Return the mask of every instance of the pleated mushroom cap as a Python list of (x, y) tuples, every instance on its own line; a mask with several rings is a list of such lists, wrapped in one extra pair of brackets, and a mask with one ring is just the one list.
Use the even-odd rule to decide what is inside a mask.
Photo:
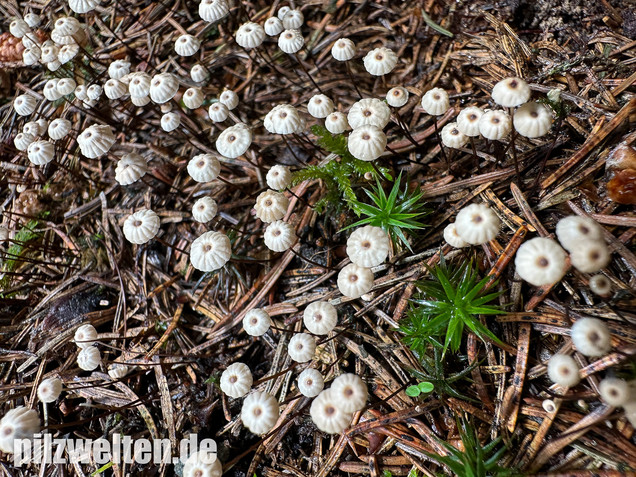
[(390, 249), (390, 243), (388, 235), (382, 228), (370, 225), (356, 228), (347, 240), (346, 252), (353, 263), (361, 267), (369, 268), (379, 265), (385, 261)]
[(77, 140), (78, 144), (83, 155), (89, 158), (94, 158), (99, 157), (107, 152), (116, 141), (116, 139), (110, 127), (106, 125), (92, 125), (84, 130), (78, 137)]
[(510, 108), (522, 105), (527, 102), (530, 98), (531, 91), (527, 83), (522, 79), (514, 77), (510, 77), (500, 81), (494, 86), (491, 96), (496, 103), (501, 106)]
[(347, 118), (348, 123), (354, 130), (362, 126), (368, 125), (372, 125), (382, 129), (387, 125), (390, 119), (391, 111), (385, 102), (375, 98), (365, 98), (358, 101), (352, 105), (348, 113)]
[(539, 286), (550, 285), (558, 282), (565, 274), (567, 270), (566, 255), (565, 251), (560, 247), (556, 241), (548, 238), (536, 237), (525, 242), (519, 247), (515, 259), (515, 264), (516, 270), (520, 277), (529, 283), (535, 286)]
[(47, 164), (53, 160), (55, 155), (55, 148), (54, 144), (46, 140), (39, 140), (31, 143), (27, 149), (27, 154), (29, 161), (35, 165), (39, 166)]
[(284, 52), (288, 54), (293, 54), (301, 50), (304, 44), (304, 39), (300, 31), (295, 29), (288, 29), (281, 33), (278, 39), (278, 45), (280, 49)]
[(353, 263), (351, 263), (343, 268), (338, 274), (337, 283), (339, 291), (345, 296), (351, 298), (358, 298), (372, 290), (374, 277), (373, 276), (373, 272), (368, 268), (361, 267)]
[(220, 379), (220, 389), (227, 395), (234, 398), (240, 398), (246, 395), (251, 389), (253, 382), (253, 377), (249, 368), (246, 364), (239, 362), (235, 362), (226, 368), (223, 372)]
[(332, 57), (338, 61), (346, 61), (350, 60), (355, 56), (356, 52), (356, 48), (354, 42), (348, 38), (341, 38), (336, 41), (332, 47), (331, 51)]
[(125, 221), (123, 227), (123, 231), (124, 235), (128, 241), (134, 244), (142, 244), (146, 243), (156, 236), (160, 227), (160, 220), (157, 214), (153, 211), (149, 209), (142, 209), (130, 215)]
[(241, 412), (241, 419), (244, 425), (253, 433), (257, 435), (262, 435), (272, 430), (278, 421), (279, 413), (279, 405), (277, 400), (272, 396), (266, 392), (254, 391), (245, 398)]
[(448, 94), (443, 88), (433, 88), (425, 93), (421, 100), (421, 106), (428, 115), (437, 116), (444, 114), (450, 107), (450, 102)]
[(350, 153), (357, 159), (365, 161), (372, 161), (380, 157), (385, 150), (387, 143), (387, 138), (383, 131), (378, 127), (371, 125), (365, 125), (353, 130), (349, 135), (348, 140), (348, 148)]
[(227, 0), (200, 0), (198, 11), (199, 15), (204, 21), (209, 22), (216, 22), (228, 15), (229, 11), (229, 6)]
[(129, 185), (137, 181), (148, 172), (148, 168), (146, 160), (141, 155), (134, 153), (128, 153), (121, 158), (118, 162), (115, 171), (115, 177), (117, 182), (122, 186)]
[(484, 113), (484, 111), (480, 108), (472, 106), (461, 110), (457, 118), (457, 129), (465, 135), (469, 137), (474, 137), (479, 136), (479, 121)]
[(292, 225), (281, 220), (277, 220), (277, 221), (270, 223), (267, 227), (264, 234), (264, 241), (269, 250), (276, 252), (283, 252), (289, 249), (293, 245), (297, 238), (294, 227)]
[(347, 412), (342, 408), (340, 400), (330, 388), (321, 392), (312, 402), (310, 409), (310, 415), (314, 423), (318, 429), (329, 434), (337, 434), (343, 432), (350, 423), (354, 413)]
[(179, 83), (174, 75), (170, 73), (161, 73), (154, 76), (153, 77), (150, 83), (149, 95), (152, 101), (158, 104), (162, 104), (172, 99), (178, 91)]
[(195, 221), (202, 223), (206, 223), (213, 219), (216, 215), (218, 210), (218, 206), (215, 200), (208, 196), (206, 196), (197, 200), (194, 204), (192, 208), (192, 214)]
[(530, 102), (522, 105), (514, 112), (513, 119), (513, 124), (516, 131), (522, 136), (530, 138), (535, 138), (543, 136), (549, 132), (553, 121), (552, 114), (546, 106), (540, 103), (534, 102)]
[(207, 272), (218, 270), (224, 266), (230, 259), (232, 251), (229, 238), (225, 234), (214, 231), (210, 231), (203, 234), (193, 241), (191, 246), (190, 259), (194, 268), (200, 271)]
[(236, 32), (235, 37), (237, 44), (243, 48), (248, 49), (256, 48), (261, 45), (266, 35), (264, 29), (259, 24), (252, 22), (248, 22), (243, 24), (242, 24)]
[(37, 101), (34, 97), (27, 94), (23, 94), (18, 96), (14, 99), (13, 104), (14, 109), (18, 115), (23, 116), (28, 116), (33, 113), (37, 105)]
[(252, 142), (252, 133), (250, 127), (243, 123), (238, 123), (233, 126), (229, 127), (222, 132), (217, 139), (215, 144), (218, 152), (223, 156), (229, 158), (237, 158), (246, 152)]
[(390, 73), (395, 67), (397, 63), (397, 55), (391, 49), (383, 47), (376, 48), (368, 52), (363, 59), (364, 66), (368, 73), (374, 76), (381, 76)]
[(188, 57), (194, 55), (200, 48), (201, 43), (199, 39), (198, 39), (192, 35), (187, 34), (183, 34), (176, 39), (174, 48), (176, 53), (180, 56), (184, 57)]
[(449, 123), (445, 125), (440, 134), (442, 142), (446, 147), (453, 148), (460, 148), (464, 146), (469, 141), (468, 137), (461, 132), (458, 127), (456, 123)]
[(196, 182), (208, 182), (217, 178), (220, 172), (220, 162), (211, 154), (201, 154), (193, 157), (188, 163), (187, 168), (189, 174)]

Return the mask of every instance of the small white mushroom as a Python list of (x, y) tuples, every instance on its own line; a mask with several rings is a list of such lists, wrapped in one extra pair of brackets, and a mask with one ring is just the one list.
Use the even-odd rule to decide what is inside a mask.
[(281, 104), (276, 106), (265, 116), (263, 125), (271, 134), (280, 134), (284, 135), (291, 134), (297, 131), (301, 124), (301, 119), (297, 110), (291, 104)]
[(227, 128), (220, 134), (215, 143), (217, 150), (222, 156), (230, 158), (237, 158), (246, 152), (252, 142), (252, 133), (250, 127), (243, 123), (238, 123), (233, 126)]
[(611, 349), (611, 334), (606, 324), (598, 318), (580, 318), (571, 326), (570, 334), (572, 341), (577, 351), (586, 356), (593, 357), (599, 357), (608, 353)]
[(198, 199), (194, 204), (192, 210), (193, 219), (198, 222), (203, 223), (209, 222), (211, 220), (217, 215), (218, 207), (216, 201), (209, 196), (205, 196)]
[(256, 48), (261, 45), (265, 37), (265, 31), (259, 24), (251, 22), (243, 23), (236, 32), (235, 37), (237, 44), (243, 48), (248, 49)]
[(200, 17), (205, 21), (210, 23), (219, 21), (226, 16), (229, 12), (229, 5), (227, 0), (202, 0), (199, 4), (198, 12)]
[(424, 94), (421, 100), (421, 106), (428, 115), (437, 116), (444, 114), (450, 107), (450, 102), (448, 94), (443, 88), (433, 88)]
[(385, 47), (379, 47), (368, 52), (363, 59), (363, 63), (368, 73), (374, 76), (381, 76), (390, 73), (395, 68), (398, 59), (396, 53), (390, 49)]
[(324, 388), (324, 379), (321, 373), (317, 370), (313, 368), (307, 368), (297, 377), (298, 389), (303, 396), (312, 398), (320, 394)]
[(459, 114), (457, 118), (457, 128), (465, 135), (471, 137), (479, 136), (479, 122), (484, 112), (481, 108), (475, 107), (474, 106), (463, 109)]
[(152, 101), (158, 104), (162, 104), (172, 99), (178, 91), (179, 84), (177, 79), (172, 73), (160, 73), (152, 77), (150, 84), (149, 94)]
[(204, 99), (205, 99), (203, 93), (200, 88), (188, 88), (184, 93), (182, 99), (185, 106), (190, 109), (196, 109), (200, 107), (203, 103)]
[(461, 132), (458, 127), (457, 123), (449, 123), (444, 126), (440, 134), (442, 142), (444, 145), (450, 148), (460, 148), (464, 146), (468, 141), (468, 137)]
[(514, 77), (510, 77), (500, 81), (494, 86), (491, 95), (494, 101), (500, 106), (512, 108), (526, 103), (530, 98), (531, 91), (527, 83), (522, 79)]
[(253, 433), (258, 435), (262, 435), (273, 429), (279, 417), (279, 405), (276, 399), (266, 392), (255, 391), (245, 398), (241, 412), (241, 418), (245, 426)]
[(285, 13), (282, 19), (282, 22), (285, 29), (300, 29), (304, 22), (304, 16), (302, 12), (298, 9), (291, 9)]
[(310, 409), (310, 413), (313, 423), (322, 431), (331, 434), (335, 434), (340, 433), (348, 426), (354, 414), (344, 411), (341, 405), (341, 400), (333, 393), (332, 388), (321, 392), (312, 402)]
[(468, 246), (469, 244), (457, 234), (455, 223), (449, 223), (445, 228), (443, 233), (445, 241), (450, 245), (455, 248), (462, 248)]
[(219, 97), (219, 101), (227, 106), (228, 110), (232, 110), (237, 107), (239, 103), (239, 99), (237, 94), (232, 90), (225, 89)]
[(547, 369), (548, 375), (551, 381), (564, 387), (572, 387), (578, 384), (580, 380), (579, 366), (571, 356), (562, 354), (554, 354), (548, 362)]
[(192, 264), (195, 269), (205, 272), (214, 271), (223, 267), (229, 260), (231, 256), (231, 244), (229, 238), (223, 233), (214, 231), (210, 231), (203, 234), (193, 241), (191, 246), (190, 259)]
[(333, 134), (340, 134), (351, 128), (350, 127), (347, 120), (347, 116), (341, 112), (334, 112), (325, 117), (325, 126), (328, 131)]
[(296, 362), (303, 363), (312, 360), (315, 354), (316, 346), (315, 338), (307, 333), (296, 333), (290, 340), (288, 344), (288, 353), (291, 359)]
[(252, 374), (249, 368), (246, 364), (240, 362), (236, 362), (227, 367), (227, 368), (222, 374), (220, 380), (220, 389), (227, 395), (234, 398), (239, 398), (245, 396), (251, 389), (253, 382)]
[(365, 98), (358, 101), (352, 105), (348, 113), (347, 118), (348, 123), (353, 130), (365, 125), (372, 125), (382, 129), (387, 125), (390, 119), (391, 111), (385, 102), (375, 98)]
[(567, 268), (566, 260), (567, 256), (564, 250), (560, 247), (556, 241), (548, 238), (537, 237), (523, 243), (518, 250), (515, 259), (515, 263), (516, 271), (522, 279), (535, 286), (540, 286), (551, 285), (558, 282), (565, 275)]
[(281, 190), (286, 189), (290, 185), (292, 178), (291, 172), (287, 166), (279, 165), (273, 165), (267, 173), (266, 178), (267, 185), (272, 189), (277, 190)]
[(87, 371), (92, 371), (96, 369), (101, 363), (101, 354), (98, 348), (91, 346), (86, 348), (81, 349), (77, 357), (77, 363), (80, 369)]
[(70, 131), (72, 127), (72, 123), (68, 120), (62, 118), (59, 118), (52, 120), (48, 127), (48, 134), (50, 138), (54, 140), (58, 140), (64, 138)]
[(552, 115), (549, 109), (543, 104), (535, 102), (530, 102), (522, 105), (514, 112), (513, 119), (513, 126), (519, 135), (530, 138), (535, 138), (543, 136), (548, 133), (553, 121)]
[(348, 38), (341, 38), (336, 41), (332, 46), (331, 51), (332, 57), (338, 61), (349, 61), (355, 56), (356, 52), (356, 47), (353, 41)]
[(228, 118), (229, 114), (229, 110), (227, 106), (223, 103), (219, 101), (219, 102), (214, 103), (209, 107), (208, 112), (210, 120), (214, 122), (223, 122)]
[(631, 395), (629, 383), (624, 380), (617, 378), (604, 378), (599, 384), (599, 393), (602, 400), (611, 406), (616, 407), (625, 405), (629, 400), (635, 397)]
[(176, 112), (168, 112), (163, 114), (160, 121), (162, 129), (167, 132), (170, 132), (178, 128), (180, 124), (180, 115)]
[(581, 240), (570, 252), (570, 259), (573, 266), (582, 273), (596, 273), (607, 266), (611, 259), (611, 255), (609, 249), (605, 243), (601, 241), (591, 240)]
[(382, 228), (369, 225), (357, 228), (350, 236), (347, 241), (346, 253), (353, 263), (361, 267), (369, 268), (379, 265), (385, 261), (390, 249), (390, 243), (388, 235)]
[(257, 197), (255, 207), (255, 216), (265, 223), (270, 223), (282, 219), (285, 215), (289, 205), (289, 201), (283, 193), (270, 190), (268, 190), (263, 192)]
[(156, 236), (160, 227), (160, 220), (157, 214), (153, 211), (149, 209), (142, 209), (132, 214), (124, 221), (123, 228), (124, 235), (128, 241), (134, 244), (142, 244), (146, 243)]
[(271, 326), (272, 322), (268, 313), (264, 310), (260, 308), (255, 308), (247, 312), (242, 321), (244, 329), (248, 335), (257, 337), (265, 334)]
[(14, 441), (20, 439), (31, 439), (34, 435), (40, 431), (40, 420), (37, 411), (21, 406), (10, 410), (4, 415), (0, 421), (0, 451), (9, 454), (13, 454), (14, 450)]
[(23, 94), (18, 96), (14, 99), (13, 104), (14, 109), (18, 115), (23, 116), (28, 116), (33, 113), (37, 105), (37, 101), (34, 97), (27, 94)]
[(83, 155), (89, 158), (96, 158), (106, 153), (116, 141), (116, 139), (110, 127), (106, 125), (92, 125), (84, 130), (77, 138), (78, 144)]
[(266, 246), (271, 250), (275, 252), (283, 252), (289, 249), (297, 239), (293, 225), (292, 225), (281, 220), (277, 220), (269, 224), (266, 229), (264, 235), (264, 241)]
[(307, 109), (310, 115), (315, 118), (325, 118), (334, 111), (334, 106), (333, 102), (330, 98), (323, 94), (318, 94), (311, 97), (307, 105)]
[(184, 34), (179, 36), (175, 42), (174, 48), (177, 55), (184, 57), (188, 57), (194, 55), (199, 49), (201, 44), (200, 40), (193, 36), (188, 34)]
[(89, 324), (84, 324), (79, 327), (76, 331), (74, 335), (74, 341), (78, 347), (84, 349), (92, 346), (97, 338), (97, 331), (93, 325)]
[(561, 219), (557, 222), (556, 229), (556, 234), (559, 241), (564, 248), (570, 252), (578, 247), (579, 243), (585, 240), (599, 241), (603, 240), (603, 231), (600, 225), (591, 218), (572, 215)]
[(303, 312), (303, 321), (305, 326), (309, 332), (318, 335), (325, 335), (331, 332), (336, 327), (338, 317), (336, 308), (333, 305), (326, 301), (316, 301), (308, 305)]
[(209, 75), (208, 72), (204, 66), (200, 64), (196, 64), (191, 67), (190, 73), (191, 80), (197, 83), (201, 83), (207, 80)]
[(193, 157), (188, 163), (187, 170), (192, 179), (198, 182), (208, 182), (217, 178), (220, 172), (220, 162), (211, 154), (201, 154)]
[(364, 407), (368, 398), (368, 391), (367, 386), (360, 377), (354, 374), (348, 373), (339, 376), (334, 380), (330, 389), (334, 398), (338, 401), (345, 412), (353, 412), (362, 410)]
[(265, 33), (269, 36), (276, 36), (280, 34), (284, 29), (282, 21), (277, 17), (270, 17), (265, 21), (264, 25), (264, 29)]
[(380, 157), (385, 150), (387, 143), (387, 138), (383, 131), (378, 127), (371, 125), (365, 125), (353, 130), (349, 135), (347, 144), (350, 154), (357, 159), (365, 161), (372, 161)]
[(147, 161), (141, 155), (134, 153), (128, 153), (121, 158), (118, 162), (115, 171), (115, 180), (121, 185), (129, 185), (135, 182), (145, 175), (148, 171)]
[(609, 279), (605, 275), (599, 274), (590, 278), (589, 283), (590, 290), (597, 295), (603, 297), (610, 297), (612, 290), (612, 285)]
[(337, 283), (339, 291), (345, 296), (351, 298), (358, 298), (372, 290), (373, 284), (373, 272), (368, 268), (361, 267), (353, 263), (351, 263), (343, 268), (338, 274)]
[(53, 160), (55, 155), (55, 147), (53, 143), (49, 141), (45, 140), (40, 140), (32, 142), (28, 147), (27, 150), (27, 155), (30, 162), (34, 164), (39, 166), (47, 164)]
[(481, 117), (478, 124), (480, 134), (487, 139), (494, 140), (501, 140), (510, 133), (512, 127), (510, 117), (506, 112), (500, 110), (486, 111)]
[(304, 45), (304, 39), (300, 31), (296, 29), (287, 29), (281, 33), (278, 39), (278, 46), (283, 52), (288, 54), (292, 54), (296, 53), (301, 50)]
[(62, 381), (57, 377), (52, 377), (46, 379), (41, 382), (37, 389), (38, 398), (41, 402), (45, 403), (49, 403), (53, 402), (58, 399), (62, 391), (63, 385)]
[(473, 203), (460, 210), (456, 217), (455, 226), (457, 234), (466, 242), (473, 245), (478, 245), (486, 243), (493, 239), (498, 235), (500, 228), (500, 221), (498, 217), (490, 207), (483, 203)]
[(109, 65), (108, 70), (108, 74), (110, 78), (120, 80), (130, 72), (130, 66), (131, 66), (130, 62), (123, 60), (113, 60)]
[(408, 90), (402, 86), (398, 86), (392, 88), (387, 92), (386, 97), (387, 102), (389, 106), (398, 108), (404, 106), (408, 102), (409, 94)]

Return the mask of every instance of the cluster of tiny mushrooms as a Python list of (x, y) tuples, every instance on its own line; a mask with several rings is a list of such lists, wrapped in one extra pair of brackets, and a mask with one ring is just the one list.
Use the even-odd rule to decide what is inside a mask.
[[(316, 301), (304, 308), (303, 321), (308, 333), (295, 333), (287, 345), (290, 358), (297, 363), (310, 363), (297, 377), (298, 392), (311, 399), (310, 418), (321, 431), (334, 434), (342, 432), (350, 423), (354, 412), (364, 409), (369, 394), (362, 378), (351, 373), (337, 376), (326, 391), (322, 374), (310, 365), (317, 349), (316, 337), (328, 335), (337, 326), (337, 308), (327, 301)], [(526, 241), (518, 249), (514, 263), (519, 277), (537, 287), (558, 283), (571, 266), (586, 274), (595, 274), (608, 265), (611, 253), (604, 241), (602, 228), (590, 218), (571, 216), (558, 221), (555, 239), (538, 237)], [(512, 77), (498, 82), (491, 91), (492, 101), (502, 109), (484, 110), (476, 106), (465, 107), (438, 135), (444, 147), (461, 148), (479, 136), (495, 142), (515, 134), (534, 139), (549, 133), (553, 120), (551, 109), (539, 102), (531, 101), (531, 91), (524, 79)], [(50, 102), (72, 94), (86, 108), (92, 108), (104, 94), (110, 100), (129, 98), (135, 106), (142, 107), (151, 102), (161, 106), (161, 128), (168, 132), (179, 128), (182, 111), (174, 111), (171, 101), (179, 91), (180, 81), (176, 75), (165, 71), (152, 76), (143, 71), (131, 71), (131, 62), (114, 59), (107, 68), (109, 79), (102, 84), (77, 84), (73, 78), (51, 79), (44, 84), (43, 97)], [(387, 139), (383, 130), (391, 118), (392, 109), (406, 105), (410, 91), (399, 85), (388, 90), (385, 99), (365, 98), (354, 103), (347, 114), (335, 110), (334, 101), (322, 93), (312, 96), (305, 107), (311, 117), (324, 120), (325, 128), (334, 135), (348, 132), (347, 145), (352, 156), (363, 161), (375, 161), (386, 151)], [(64, 16), (55, 19), (49, 39), (41, 43), (32, 30), (41, 24), (41, 17), (33, 12), (11, 21), (10, 32), (24, 44), (23, 60), (27, 66), (40, 62), (53, 72), (82, 52), (87, 38), (84, 27), (76, 17)], [(384, 263), (391, 246), (388, 234), (380, 227), (366, 226), (355, 229), (348, 238), (346, 251), (351, 263), (338, 272), (337, 285), (343, 296), (356, 299), (372, 291), (374, 278), (372, 268)], [(256, 197), (255, 216), (265, 224), (264, 243), (273, 252), (285, 252), (296, 243), (295, 226), (285, 220), (290, 205), (285, 190), (291, 185), (290, 167), (274, 164), (265, 176), (269, 189)], [(244, 398), (241, 416), (244, 425), (252, 432), (261, 436), (271, 431), (279, 420), (279, 403), (275, 397), (263, 391), (252, 391), (253, 377), (248, 365), (238, 362), (227, 367), (220, 379), (221, 391), (233, 398)], [(258, 48), (267, 36), (278, 37), (278, 46), (284, 53), (295, 54), (304, 46), (302, 11), (285, 6), (261, 25), (250, 21), (240, 26), (233, 38), (244, 50)], [(236, 158), (246, 153), (252, 142), (252, 127), (239, 121), (221, 131), (215, 143), (218, 155), (206, 153), (193, 156), (186, 169), (193, 180), (204, 184), (219, 178), (222, 158)], [(484, 203), (473, 203), (462, 209), (444, 231), (444, 240), (454, 248), (485, 244), (499, 235), (501, 222), (494, 210)], [(25, 152), (31, 164), (42, 167), (55, 159), (55, 142), (69, 135), (73, 128), (70, 121), (60, 117), (49, 122), (42, 118), (27, 122), (13, 140), (16, 148)], [(206, 231), (192, 242), (189, 254), (192, 267), (205, 273), (220, 269), (232, 258), (230, 239), (222, 231)], [(577, 320), (570, 333), (575, 349), (587, 356), (601, 356), (611, 349), (611, 334), (602, 320), (586, 318)], [(9, 411), (0, 422), (0, 451), (13, 452), (13, 439), (31, 436), (41, 428), (37, 412), (21, 406)], [(600, 382), (600, 398), (611, 406), (623, 406), (630, 421), (636, 426), (636, 384), (608, 376)], [(278, 104), (263, 118), (263, 125), (270, 134), (287, 135), (305, 131), (308, 122), (297, 107), (290, 104)], [(92, 124), (75, 137), (82, 154), (89, 159), (105, 155), (118, 142), (110, 125)], [(151, 209), (141, 209), (124, 219), (123, 232), (128, 242), (141, 245), (153, 239), (160, 231), (160, 217)], [(98, 336), (95, 327), (87, 323), (76, 330), (75, 341), (80, 349), (76, 362), (83, 371), (97, 370), (103, 360), (95, 344)], [(580, 382), (578, 363), (568, 354), (556, 354), (546, 363), (549, 378), (564, 391)], [(137, 153), (126, 153), (116, 162), (115, 179), (124, 187), (141, 179), (148, 170), (146, 159)], [(376, 76), (389, 75), (399, 60), (390, 48), (381, 47), (370, 50), (362, 59), (367, 73)], [(239, 104), (238, 94), (226, 88), (207, 110), (210, 121), (224, 123)], [(421, 96), (421, 107), (430, 116), (441, 116), (451, 107), (447, 91), (434, 87)], [(263, 336), (273, 323), (265, 309), (251, 309), (244, 316), (243, 329), (251, 336)], [(219, 22), (230, 13), (227, 0), (201, 0), (198, 15), (206, 22)], [(183, 475), (220, 476), (222, 471), (218, 460), (211, 464), (195, 453), (188, 461)], [(206, 224), (217, 215), (217, 203), (208, 196), (198, 199), (192, 207), (193, 220)], [(36, 394), (44, 404), (57, 400), (64, 386), (57, 376), (41, 381)], [(331, 54), (335, 61), (348, 62), (357, 55), (356, 45), (349, 38), (340, 38), (332, 45)], [(199, 50), (202, 40), (183, 33), (173, 43), (176, 54), (189, 58)], [(17, 96), (12, 103), (16, 114), (28, 119), (38, 107), (39, 99), (28, 93)], [(198, 109), (205, 99), (200, 87), (190, 87), (181, 96), (186, 110)], [(612, 287), (607, 277), (599, 273), (588, 280), (592, 292), (608, 297)], [(70, 9), (80, 15), (96, 8), (97, 0), (68, 0)], [(191, 80), (203, 86), (209, 72), (199, 63), (190, 68)], [(111, 379), (121, 379), (129, 370), (125, 364), (112, 363), (108, 369)], [(555, 412), (558, 404), (548, 399), (543, 404), (548, 412)], [(558, 89), (549, 93), (558, 101)]]

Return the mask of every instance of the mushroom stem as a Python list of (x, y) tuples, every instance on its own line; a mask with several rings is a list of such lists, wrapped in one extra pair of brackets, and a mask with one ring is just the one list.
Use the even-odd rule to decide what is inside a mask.
[(173, 248), (173, 249), (185, 254), (189, 256), (189, 252), (179, 248), (167, 242), (160, 237), (156, 236), (153, 238), (163, 245), (169, 248)]
[(416, 148), (420, 146), (419, 145), (412, 136), (410, 132), (403, 121), (397, 109), (395, 109), (395, 113), (397, 121), (396, 120), (397, 123), (404, 133), (406, 137)]
[(302, 61), (296, 54), (289, 55), (293, 57), (295, 57), (294, 58), (300, 66), (315, 88), (322, 94), (324, 94), (324, 93), (320, 87), (309, 73), (307, 69)]
[(289, 142), (286, 138), (285, 135), (281, 134), (281, 136), (287, 147), (296, 160), (301, 164), (307, 167), (307, 163), (299, 158), (294, 151)]
[(554, 148), (559, 135), (562, 124), (562, 119), (558, 118), (554, 134), (554, 137), (546, 154), (542, 160), (536, 177), (530, 189), (530, 194), (529, 192), (528, 197), (532, 197), (539, 183), (544, 170), (546, 164)]
[(440, 148), (442, 155), (446, 162), (448, 170), (450, 171), (450, 162), (443, 145), (439, 132), (437, 121), (437, 117), (434, 117), (434, 128), (437, 141), (440, 147)]
[(323, 269), (327, 271), (335, 271), (338, 269), (331, 267), (325, 266), (313, 261), (312, 260), (305, 257), (299, 253), (295, 251), (293, 245), (292, 247), (288, 249), (297, 257), (300, 259), (305, 261), (315, 266)]
[(361, 93), (358, 88), (356, 80), (355, 80), (351, 71), (350, 66), (348, 61), (345, 61), (346, 70), (350, 80), (353, 85), (355, 90), (358, 95), (358, 96), (361, 100), (363, 97)]

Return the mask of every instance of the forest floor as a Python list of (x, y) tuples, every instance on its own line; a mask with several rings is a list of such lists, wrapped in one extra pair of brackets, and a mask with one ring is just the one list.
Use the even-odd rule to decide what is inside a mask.
[[(636, 345), (636, 217), (633, 206), (615, 201), (634, 187), (634, 176), (607, 167), (620, 145), (634, 153), (636, 106), (636, 14), (631, 1), (466, 1), (310, 0), (296, 3), (304, 15), (305, 48), (294, 57), (281, 53), (270, 38), (257, 51), (240, 49), (231, 36), (246, 19), (262, 23), (286, 2), (245, 1), (217, 26), (202, 22), (194, 1), (125, 0), (105, 3), (81, 17), (88, 32), (87, 60), (72, 72), (78, 79), (103, 82), (105, 68), (112, 59), (128, 59), (136, 70), (174, 72), (190, 87), (189, 68), (198, 60), (212, 73), (203, 90), (208, 100), (231, 87), (241, 100), (231, 117), (253, 126), (253, 145), (243, 157), (222, 160), (221, 181), (194, 183), (185, 167), (194, 154), (215, 153), (214, 140), (226, 125), (209, 122), (206, 107), (182, 111), (181, 128), (168, 134), (159, 127), (160, 106), (137, 108), (128, 101), (101, 101), (89, 110), (77, 102), (44, 102), (37, 112), (48, 120), (63, 114), (74, 126), (49, 165), (34, 168), (12, 142), (25, 120), (14, 113), (11, 102), (16, 95), (31, 91), (38, 98), (46, 80), (56, 75), (38, 65), (25, 67), (8, 32), (0, 38), (0, 192), (2, 224), (14, 232), (3, 247), (0, 310), (0, 415), (19, 404), (37, 408), (45, 428), (58, 437), (105, 437), (118, 433), (139, 437), (167, 437), (174, 443), (190, 433), (215, 439), (226, 476), (239, 476), (454, 475), (436, 456), (449, 454), (446, 444), (466, 452), (473, 431), (483, 446), (494, 440), (500, 468), (479, 475), (523, 475), (604, 476), (636, 474), (635, 430), (621, 411), (600, 401), (598, 383), (604, 375), (634, 376)], [(316, 210), (315, 204), (327, 193), (325, 181), (305, 180), (292, 187), (286, 221), (294, 224), (299, 240), (289, 251), (274, 254), (263, 245), (264, 224), (254, 216), (255, 197), (264, 190), (266, 169), (279, 163), (297, 170), (321, 163), (329, 153), (316, 147), (316, 135), (310, 131), (286, 141), (265, 131), (261, 120), (275, 104), (290, 103), (303, 108), (317, 91), (315, 84), (345, 113), (361, 96), (383, 98), (392, 86), (406, 86), (411, 97), (387, 126), (388, 149), (377, 162), (396, 178), (401, 173), (411, 191), (420, 190), (429, 213), (421, 219), (427, 227), (409, 233), (410, 250), (396, 242), (387, 262), (374, 269), (374, 289), (362, 299), (343, 298), (336, 284), (337, 271), (347, 264), (345, 227), (358, 219), (340, 199)], [(507, 313), (481, 319), (501, 342), (482, 341), (466, 330), (457, 353), (416, 352), (405, 343), (403, 327), (419, 294), (418, 284), (443, 257), (448, 264), (472, 263), (479, 276), (497, 278), (495, 305)], [(345, 371), (359, 374), (369, 386), (369, 401), (343, 434), (330, 436), (316, 429), (308, 413), (311, 400), (299, 394), (295, 378), (306, 365), (292, 362), (285, 350), (291, 333), (302, 331), (302, 309), (320, 298), (338, 306), (339, 324), (327, 339), (321, 339), (313, 363), (328, 382)], [(549, 134), (538, 139), (516, 138), (515, 144), (479, 139), (474, 147), (441, 150), (436, 133), (466, 105), (494, 108), (490, 93), (496, 82), (511, 75), (526, 79), (536, 100), (559, 88), (564, 109)], [(604, 299), (589, 291), (589, 275), (573, 269), (554, 287), (533, 287), (515, 275), (514, 252), (531, 236), (553, 237), (557, 220), (573, 213), (599, 222), (613, 258), (603, 271), (614, 291)], [(243, 427), (240, 418), (241, 400), (225, 397), (217, 384), (222, 371), (237, 360), (250, 366), (257, 387), (278, 398), (282, 414), (273, 431), (259, 438)], [(487, 202), (503, 221), (499, 237), (483, 245), (453, 250), (441, 235), (460, 209), (473, 202)], [(212, 229), (226, 232), (232, 241), (233, 257), (221, 271), (203, 274), (189, 265), (188, 248), (197, 235)], [(573, 351), (568, 329), (574, 320), (592, 316), (604, 320), (613, 333), (612, 352), (597, 359)], [(73, 333), (80, 323), (89, 321), (97, 327), (104, 367), (91, 373), (78, 370)], [(112, 125), (118, 141), (108, 155), (93, 160), (80, 155), (75, 143), (77, 134), (94, 122)], [(158, 238), (144, 245), (130, 245), (121, 232), (125, 217), (147, 206), (162, 219)], [(581, 367), (582, 382), (570, 390), (553, 385), (546, 375), (546, 361), (556, 352), (572, 353)], [(115, 164), (121, 153), (132, 150), (149, 159), (149, 174), (125, 188), (115, 181)], [(377, 45), (394, 49), (399, 59), (395, 70), (381, 79), (367, 74), (360, 59)], [(448, 90), (452, 107), (438, 119), (425, 114), (419, 104), (423, 93), (434, 86)], [(275, 322), (263, 337), (249, 337), (240, 325), (246, 311), (264, 306)], [(44, 407), (36, 401), (36, 383), (53, 374), (63, 378), (65, 389), (61, 399)], [(192, 202), (206, 194), (217, 200), (219, 213), (211, 225), (192, 221)], [(331, 44), (340, 37), (351, 37), (359, 50), (349, 69), (331, 57)], [(104, 475), (180, 475), (170, 466), (114, 466)], [(185, 31), (203, 39), (202, 49), (191, 59), (174, 54), (174, 39)], [(69, 12), (66, 2), (32, 0), (27, 8), (42, 15), (46, 22)], [(14, 468), (6, 454), (0, 463), (5, 475), (65, 475), (54, 466)], [(376, 184), (354, 174), (350, 178), (357, 201), (369, 201), (364, 192)], [(105, 372), (111, 362), (128, 363), (131, 373), (113, 382)], [(27, 3), (2, 0), (6, 19), (24, 11)], [(433, 393), (407, 396), (406, 388), (424, 381), (434, 384)], [(99, 467), (91, 464), (67, 468), (72, 475), (89, 475)], [(409, 141), (398, 121), (411, 132)]]

